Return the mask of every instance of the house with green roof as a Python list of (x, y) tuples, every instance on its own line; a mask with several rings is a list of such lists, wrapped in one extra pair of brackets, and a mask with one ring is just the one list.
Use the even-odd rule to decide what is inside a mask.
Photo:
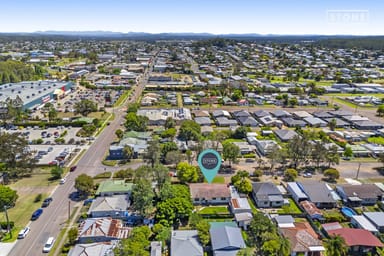
[(101, 182), (97, 190), (95, 195), (98, 196), (109, 196), (122, 194), (126, 194), (130, 196), (132, 191), (133, 183), (127, 183), (123, 180), (107, 180), (102, 182)]

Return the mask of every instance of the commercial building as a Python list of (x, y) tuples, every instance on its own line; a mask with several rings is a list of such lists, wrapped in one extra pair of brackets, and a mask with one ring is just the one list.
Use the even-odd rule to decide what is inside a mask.
[(70, 82), (66, 82), (52, 81), (47, 80), (45, 81), (26, 81), (18, 83), (12, 83), (0, 85), (0, 102), (5, 102), (8, 98), (14, 101), (17, 97), (21, 99), (23, 109), (33, 109), (38, 107), (52, 100), (60, 98), (69, 93), (74, 86), (74, 83)]

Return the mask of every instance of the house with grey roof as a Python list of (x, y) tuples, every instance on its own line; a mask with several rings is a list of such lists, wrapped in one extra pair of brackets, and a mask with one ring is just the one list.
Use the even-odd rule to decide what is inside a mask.
[(127, 216), (128, 214), (128, 208), (130, 205), (130, 201), (128, 195), (113, 195), (115, 196), (105, 197), (97, 197), (92, 203), (88, 211), (88, 216), (93, 217), (91, 218), (105, 217), (122, 218)]
[(264, 156), (268, 155), (275, 146), (281, 148), (276, 141), (272, 140), (259, 140), (254, 137), (247, 137), (247, 140), (251, 145), (255, 145), (257, 150), (258, 151), (260, 155)]
[(294, 117), (301, 119), (308, 118), (306, 117), (311, 117), (312, 115), (306, 111), (296, 111), (292, 113)]
[(323, 118), (324, 121), (329, 125), (330, 122), (334, 122), (331, 120), (335, 120), (336, 122), (336, 126), (334, 127), (339, 128), (347, 128), (351, 126), (351, 124), (342, 120), (343, 119), (332, 117), (334, 118)]
[(225, 117), (230, 118), (231, 116), (229, 112), (225, 110), (215, 110), (212, 112), (212, 116), (215, 118), (221, 117)]
[(384, 212), (363, 212), (363, 214), (376, 228), (380, 232), (384, 232)]
[(304, 121), (299, 119), (289, 118), (282, 118), (281, 120), (283, 121), (284, 125), (288, 126), (289, 127), (304, 127), (308, 124)]
[(210, 118), (208, 117), (195, 117), (194, 121), (201, 126), (210, 126), (211, 124), (212, 123)]
[(238, 125), (237, 121), (233, 119), (229, 119), (226, 117), (218, 117), (217, 119), (216, 117), (216, 122), (217, 126), (223, 127), (227, 127), (236, 126)]
[(269, 182), (256, 182), (252, 183), (252, 194), (253, 198), (256, 203), (257, 206), (261, 208), (267, 208), (280, 207), (284, 204), (284, 200), (281, 192), (273, 183)]
[(84, 256), (88, 255), (97, 256), (112, 256), (114, 255), (113, 250), (116, 244), (112, 242), (101, 242), (99, 243), (79, 244), (77, 244), (69, 251), (68, 256)]
[(198, 238), (198, 234), (197, 230), (173, 230), (171, 236), (171, 250), (170, 255), (173, 256), (203, 256), (204, 253), (203, 248), (200, 243)]
[(298, 185), (307, 196), (309, 201), (315, 204), (315, 206), (319, 208), (319, 209), (326, 208), (333, 208), (337, 206), (337, 202), (336, 201), (333, 197), (331, 192), (328, 188), (325, 183), (316, 181), (309, 181), (303, 182), (305, 181), (301, 182), (297, 182)]
[(247, 116), (240, 116), (242, 117), (237, 117), (237, 119), (240, 125), (243, 126), (257, 127), (259, 124), (256, 120), (256, 119), (251, 116), (245, 117)]
[(264, 116), (259, 118), (259, 120), (262, 125), (269, 126), (274, 126), (281, 127), (283, 123), (281, 122), (283, 121), (279, 120), (276, 118), (270, 115), (266, 116)]
[(363, 205), (373, 205), (382, 200), (384, 193), (380, 189), (380, 188), (373, 184), (365, 184), (357, 185), (345, 184), (341, 184), (336, 186), (336, 191), (340, 196), (345, 203), (353, 207), (357, 207)]
[(365, 121), (359, 121), (353, 122), (353, 126), (357, 129), (362, 130), (376, 130), (380, 129), (384, 127), (383, 124), (382, 124), (369, 120)]
[(293, 115), (288, 112), (284, 110), (279, 109), (274, 111), (273, 110), (272, 114), (274, 117), (278, 118), (282, 118), (293, 117), (291, 116)]
[(241, 234), (241, 229), (236, 227), (224, 226), (219, 227), (214, 227), (210, 229), (210, 234), (213, 253), (214, 256), (236, 256), (239, 250), (246, 247), (244, 240)]
[(248, 111), (244, 110), (238, 110), (240, 111), (236, 111), (232, 112), (232, 113), (235, 118), (244, 117), (250, 117), (251, 115)]
[(330, 113), (326, 111), (316, 111), (312, 113), (312, 115), (318, 118), (322, 118), (323, 119), (328, 118), (332, 118), (335, 116)]
[(311, 116), (307, 117), (306, 116), (303, 120), (309, 124), (310, 126), (315, 127), (323, 127), (327, 126), (327, 122), (326, 122), (319, 118)]
[(270, 114), (270, 113), (264, 110), (258, 110), (253, 113), (256, 118), (260, 118), (265, 116), (269, 116)]
[(285, 142), (289, 141), (290, 140), (294, 137), (298, 135), (294, 130), (282, 129), (278, 129), (280, 130), (275, 130), (273, 131), (277, 137), (278, 137), (280, 141)]

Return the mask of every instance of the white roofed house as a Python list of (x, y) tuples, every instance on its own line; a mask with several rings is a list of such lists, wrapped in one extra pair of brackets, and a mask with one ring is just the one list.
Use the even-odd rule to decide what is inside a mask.
[(113, 195), (115, 196), (105, 197), (97, 197), (92, 203), (88, 211), (88, 215), (93, 218), (101, 217), (105, 217), (122, 218), (127, 216), (128, 214), (128, 207), (130, 206), (130, 202), (128, 196), (129, 195)]

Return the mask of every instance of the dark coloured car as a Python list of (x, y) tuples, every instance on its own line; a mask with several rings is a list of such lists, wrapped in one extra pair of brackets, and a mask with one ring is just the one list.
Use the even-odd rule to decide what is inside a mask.
[(37, 209), (32, 215), (31, 220), (36, 220), (40, 217), (43, 212), (43, 209), (41, 208)]
[(50, 205), (49, 204), (53, 201), (53, 198), (50, 197), (45, 199), (44, 200), (42, 204), (42, 207), (46, 207)]
[(70, 172), (72, 172), (76, 170), (77, 166), (74, 166), (70, 167)]

